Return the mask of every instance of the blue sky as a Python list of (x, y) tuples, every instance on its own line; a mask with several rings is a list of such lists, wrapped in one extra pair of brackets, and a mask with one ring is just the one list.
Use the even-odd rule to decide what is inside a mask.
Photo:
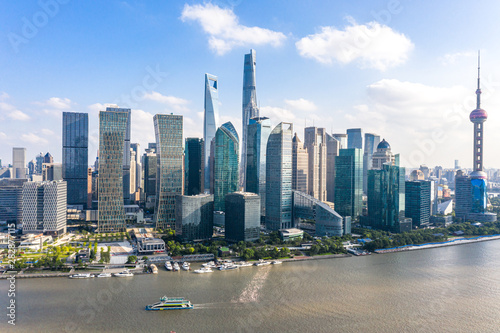
[(498, 43), (500, 3), (496, 1), (441, 1), (437, 3), (429, 1), (272, 1), (222, 0), (209, 2), (189, 1), (124, 1), (88, 2), (64, 0), (0, 1), (0, 156), (3, 164), (11, 163), (13, 146), (27, 147), (27, 160), (34, 158), (38, 152), (51, 152), (57, 162), (61, 160), (61, 115), (63, 111), (89, 112), (90, 121), (89, 161), (93, 163), (98, 145), (98, 111), (111, 104), (132, 108), (132, 141), (140, 143), (142, 148), (154, 141), (153, 114), (171, 113), (184, 115), (185, 137), (202, 136), (204, 72), (219, 76), (220, 124), (231, 120), (240, 134), (243, 63), (244, 54), (252, 48), (257, 51), (257, 93), (262, 115), (270, 117), (274, 124), (284, 121), (293, 121), (295, 130), (302, 139), (304, 125), (326, 127), (329, 132), (344, 132), (348, 128), (361, 127), (366, 132), (377, 133), (390, 142), (394, 152), (401, 154), (404, 165), (411, 167), (424, 163), (430, 166), (452, 167), (454, 158), (464, 167), (472, 167), (472, 126), (467, 117), (474, 106), (477, 69), (477, 50), (481, 49), (483, 108), (490, 113), (485, 128), (485, 167), (500, 167), (500, 157), (495, 147), (500, 138), (500, 91), (500, 48)]

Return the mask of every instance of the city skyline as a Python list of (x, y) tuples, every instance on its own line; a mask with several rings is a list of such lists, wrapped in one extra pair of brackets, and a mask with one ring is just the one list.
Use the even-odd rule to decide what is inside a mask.
[[(89, 162), (94, 161), (98, 145), (98, 112), (110, 104), (132, 109), (132, 141), (146, 147), (148, 142), (154, 142), (153, 115), (160, 112), (182, 114), (185, 120), (185, 137), (203, 137), (203, 74), (209, 72), (219, 77), (219, 124), (231, 121), (241, 136), (241, 107), (242, 57), (252, 48), (259, 53), (259, 104), (262, 116), (270, 117), (273, 127), (282, 121), (293, 122), (296, 132), (302, 133), (304, 126), (325, 127), (328, 133), (338, 133), (350, 128), (362, 128), (364, 132), (373, 132), (393, 143), (394, 150), (400, 152), (403, 167), (417, 167), (421, 163), (451, 167), (456, 158), (463, 167), (472, 168), (470, 137), (463, 133), (469, 130), (468, 114), (475, 104), (469, 93), (474, 87), (476, 52), (481, 48), (483, 55), (483, 105), (491, 114), (485, 130), (485, 168), (500, 166), (500, 158), (493, 154), (494, 144), (500, 137), (500, 123), (494, 111), (500, 107), (497, 79), (500, 69), (493, 63), (500, 51), (493, 43), (494, 31), (482, 35), (479, 29), (484, 23), (473, 24), (481, 16), (481, 22), (491, 22), (497, 3), (485, 0), (482, 5), (466, 4), (452, 17), (446, 14), (452, 3), (448, 1), (438, 5), (429, 3), (390, 5), (384, 2), (362, 6), (349, 4), (324, 2), (315, 8), (307, 8), (299, 2), (268, 5), (277, 10), (262, 11), (263, 2), (219, 2), (140, 5), (129, 2), (112, 2), (101, 6), (103, 14), (90, 18), (85, 15), (95, 11), (95, 6), (82, 6), (71, 3), (58, 5), (56, 13), (49, 13), (39, 4), (7, 3), (1, 17), (5, 25), (0, 56), (3, 76), (0, 80), (0, 117), (6, 126), (0, 129), (0, 138), (5, 144), (0, 150), (3, 164), (11, 163), (11, 147), (26, 147), (28, 162), (40, 151), (51, 151), (56, 161), (61, 161), (60, 143), (62, 139), (60, 125), (63, 111), (89, 112)], [(23, 35), (24, 21), (33, 23), (33, 16), (40, 12), (48, 16), (47, 23), (37, 25), (32, 37)], [(333, 39), (349, 49), (319, 48), (317, 43)], [(97, 53), (96, 46), (102, 49), (115, 48), (110, 52), (100, 52), (99, 62), (89, 63), (87, 52)], [(143, 36), (147, 46), (140, 54), (130, 48), (138, 42), (132, 36)], [(83, 45), (75, 52), (74, 38), (83, 35), (96, 45)], [(93, 20), (104, 21), (109, 30), (89, 27)], [(169, 44), (189, 39), (189, 44), (172, 51)], [(428, 19), (425, 27), (415, 21), (424, 14)], [(128, 26), (108, 26), (129, 19)], [(86, 32), (100, 29), (100, 33), (90, 37)], [(463, 28), (460, 22), (466, 18), (471, 24)], [(387, 45), (392, 48), (385, 52), (376, 52)], [(117, 34), (117, 41), (111, 40), (108, 34)], [(213, 16), (221, 18), (214, 27)], [(55, 48), (60, 52), (56, 58), (52, 53)], [(337, 40), (342, 33), (345, 39)]]

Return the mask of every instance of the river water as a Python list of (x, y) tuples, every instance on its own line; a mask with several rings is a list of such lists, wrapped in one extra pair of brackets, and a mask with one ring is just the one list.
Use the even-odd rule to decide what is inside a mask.
[[(85, 279), (79, 280), (61, 278), (17, 279), (16, 284), (16, 324), (14, 328), (7, 324), (7, 318), (4, 314), (0, 324), (0, 331), (37, 332), (295, 332), (500, 332), (500, 240), (463, 245), (370, 256), (306, 261), (259, 267), (250, 267), (232, 271), (217, 271), (207, 274), (194, 274), (190, 272), (166, 272), (162, 266), (158, 275), (137, 275), (132, 278)], [(195, 304), (195, 309), (174, 311), (144, 311), (145, 305), (156, 302), (162, 295), (186, 297)], [(0, 283), (0, 299), (3, 310), (7, 304), (7, 282), (3, 279)]]

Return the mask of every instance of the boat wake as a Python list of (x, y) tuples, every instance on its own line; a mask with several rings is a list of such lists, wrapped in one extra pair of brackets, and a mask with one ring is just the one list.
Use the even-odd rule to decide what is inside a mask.
[(250, 282), (246, 288), (245, 288), (237, 299), (230, 301), (233, 303), (242, 303), (257, 302), (259, 297), (259, 292), (263, 286), (269, 274), (271, 266), (267, 266), (260, 269), (258, 272)]

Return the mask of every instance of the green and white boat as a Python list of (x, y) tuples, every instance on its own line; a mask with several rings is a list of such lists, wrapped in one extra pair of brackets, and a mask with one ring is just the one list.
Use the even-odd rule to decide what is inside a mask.
[(193, 304), (188, 300), (182, 297), (172, 297), (162, 296), (159, 302), (152, 304), (146, 306), (145, 310), (172, 310), (189, 309), (193, 309)]

